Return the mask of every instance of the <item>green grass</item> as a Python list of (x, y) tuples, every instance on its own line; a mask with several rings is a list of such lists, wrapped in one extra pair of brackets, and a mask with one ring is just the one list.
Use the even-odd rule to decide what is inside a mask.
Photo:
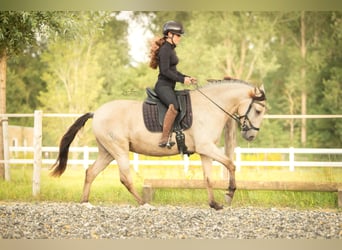
[[(27, 166), (23, 167), (15, 166), (11, 168), (11, 181), (0, 181), (0, 201), (7, 202), (11, 201), (20, 202), (50, 201), (53, 202), (79, 202), (81, 198), (84, 179), (84, 172), (82, 167), (74, 167), (68, 168), (64, 174), (59, 178), (49, 177), (47, 168), (43, 168), (41, 172), (41, 191), (38, 197), (32, 197), (32, 167)], [(300, 209), (315, 209), (319, 208), (330, 209), (337, 209), (337, 194), (328, 192), (259, 191), (255, 191), (237, 190), (233, 202), (233, 207), (249, 206), (266, 207), (288, 207)], [(298, 168), (293, 172), (289, 172), (288, 169), (282, 168), (243, 167), (241, 171), (236, 173), (236, 180), (277, 181), (309, 181), (332, 182), (341, 182), (342, 178), (342, 169), (338, 168)], [(109, 166), (95, 180), (92, 187), (90, 197), (90, 202), (94, 204), (124, 204), (137, 205), (134, 199), (120, 182), (118, 175), (118, 170), (116, 166)], [(153, 205), (194, 205), (202, 207), (207, 207), (207, 193), (205, 189), (155, 189), (154, 194)], [(201, 167), (192, 166), (186, 174), (181, 168), (169, 167), (152, 167), (141, 167), (138, 173), (132, 173), (137, 190), (142, 194), (142, 189), (144, 178), (173, 178), (202, 179), (202, 174)], [(215, 190), (215, 196), (218, 202), (225, 204), (224, 196), (225, 190)], [(221, 171), (219, 167), (214, 167), (214, 177), (219, 178)]]
[[(249, 206), (260, 207), (278, 207), (302, 209), (333, 209), (337, 208), (337, 193), (315, 192), (304, 192), (282, 191), (255, 191), (237, 190), (235, 194), (232, 206), (235, 207)], [(155, 192), (155, 198), (153, 204), (159, 205), (160, 204), (164, 204), (181, 205), (188, 204), (200, 206), (207, 206), (206, 201), (207, 199), (206, 190), (160, 189)], [(221, 190), (215, 190), (215, 194), (218, 202), (224, 205), (225, 204), (224, 195), (225, 192)]]

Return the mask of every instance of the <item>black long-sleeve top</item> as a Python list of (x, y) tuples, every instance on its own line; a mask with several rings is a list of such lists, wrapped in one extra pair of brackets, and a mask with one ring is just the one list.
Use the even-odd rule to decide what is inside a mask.
[(176, 67), (179, 61), (175, 51), (175, 45), (170, 44), (169, 42), (166, 42), (160, 47), (158, 55), (159, 59), (159, 68), (158, 83), (161, 84), (170, 84), (174, 89), (174, 87), (177, 81), (178, 82), (184, 83), (184, 78), (187, 76), (178, 71)]

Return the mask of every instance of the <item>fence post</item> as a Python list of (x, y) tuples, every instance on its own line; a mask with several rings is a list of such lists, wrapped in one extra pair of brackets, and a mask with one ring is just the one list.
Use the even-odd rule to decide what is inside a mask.
[(133, 153), (133, 168), (135, 172), (138, 172), (139, 170), (139, 154), (135, 153)]
[(236, 159), (235, 164), (237, 173), (238, 172), (240, 172), (241, 168), (241, 149), (240, 147), (236, 147), (235, 149)]
[(33, 174), (33, 179), (32, 188), (33, 196), (36, 196), (40, 194), (40, 173), (42, 161), (42, 111), (40, 110), (35, 110), (34, 115), (34, 136), (33, 141), (34, 153)]
[(9, 162), (10, 158), (9, 155), (9, 151), (8, 132), (8, 119), (7, 117), (3, 117), (1, 121), (2, 122), (3, 134), (3, 142), (4, 160), (5, 176), (4, 176), (6, 181), (10, 181), (10, 166)]
[(88, 169), (89, 165), (88, 166), (89, 158), (89, 150), (88, 146), (84, 146), (83, 149), (84, 149), (83, 152), (83, 167), (85, 170)]
[(183, 155), (184, 167), (184, 172), (185, 174), (188, 173), (189, 169), (190, 162), (189, 161), (189, 156), (186, 154)]
[(294, 148), (292, 147), (290, 147), (289, 150), (289, 169), (292, 173), (295, 169), (294, 163), (295, 159), (294, 152)]

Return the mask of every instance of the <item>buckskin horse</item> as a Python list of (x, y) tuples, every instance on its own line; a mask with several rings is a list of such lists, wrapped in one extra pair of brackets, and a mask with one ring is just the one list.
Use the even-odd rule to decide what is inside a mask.
[[(184, 131), (186, 145), (189, 151), (199, 154), (201, 159), (205, 183), (208, 192), (209, 206), (217, 210), (223, 207), (215, 201), (212, 185), (211, 175), (212, 161), (214, 160), (222, 164), (227, 169), (229, 174), (228, 189), (225, 195), (229, 205), (232, 201), (236, 188), (234, 163), (218, 146), (222, 132), (225, 126), (227, 131), (235, 129), (234, 119), (240, 127), (242, 137), (248, 141), (254, 140), (257, 135), (265, 113), (266, 99), (264, 87), (256, 87), (246, 82), (235, 79), (227, 80), (212, 80), (205, 85), (189, 91), (192, 107), (193, 122), (191, 127)], [(87, 168), (81, 203), (88, 203), (91, 185), (97, 175), (109, 165), (111, 161), (116, 160), (119, 168), (120, 180), (141, 206), (145, 203), (134, 187), (130, 171), (129, 151), (151, 156), (167, 156), (179, 154), (177, 147), (169, 148), (159, 148), (158, 143), (160, 136), (159, 132), (154, 133), (147, 130), (143, 119), (142, 102), (133, 100), (115, 100), (104, 104), (95, 111), (84, 114), (74, 122), (62, 138), (60, 142), (58, 156), (56, 162), (52, 167), (51, 176), (61, 176), (66, 168), (68, 157), (69, 148), (77, 133), (84, 125), (88, 119), (93, 118), (92, 128), (98, 145), (98, 155), (93, 165)], [(233, 142), (226, 140), (226, 147)], [(176, 139), (173, 133), (172, 138)]]

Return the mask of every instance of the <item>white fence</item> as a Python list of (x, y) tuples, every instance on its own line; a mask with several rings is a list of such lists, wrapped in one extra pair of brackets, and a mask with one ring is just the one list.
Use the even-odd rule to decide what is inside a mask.
[[(78, 114), (43, 114), (42, 111), (37, 110), (32, 114), (0, 114), (4, 137), (3, 145), (4, 149), (4, 160), (0, 160), (5, 166), (5, 179), (10, 181), (10, 164), (33, 164), (33, 196), (39, 194), (40, 190), (40, 172), (42, 164), (53, 164), (56, 160), (47, 158), (44, 155), (49, 152), (58, 152), (58, 147), (42, 147), (42, 117), (78, 117)], [(297, 161), (295, 155), (300, 154), (342, 154), (342, 149), (306, 149), (284, 148), (236, 148), (235, 152), (236, 156), (235, 162), (237, 171), (240, 171), (242, 166), (278, 166), (289, 167), (290, 171), (294, 171), (296, 167), (342, 167), (342, 162), (338, 161)], [(34, 117), (34, 132), (33, 147), (9, 147), (7, 130), (9, 117)], [(139, 165), (183, 165), (184, 171), (188, 171), (190, 165), (201, 165), (200, 161), (191, 161), (185, 155), (184, 160), (173, 161), (155, 160), (140, 160), (138, 155), (134, 154), (131, 162), (135, 171), (139, 171)], [(288, 154), (288, 160), (280, 161), (270, 161), (266, 160), (258, 161), (248, 161), (242, 160), (242, 154), (268, 154), (273, 153), (284, 154)], [(70, 152), (83, 152), (83, 159), (70, 159), (67, 164), (77, 164), (82, 165), (86, 168), (95, 161), (89, 157), (91, 152), (96, 152), (98, 148), (84, 147), (79, 148), (70, 148)], [(272, 119), (286, 119), (291, 118), (295, 119), (300, 118), (310, 119), (323, 118), (342, 118), (342, 115), (269, 115), (265, 115), (265, 118)], [(10, 157), (14, 151), (19, 152), (33, 152), (33, 156), (28, 159), (21, 159)], [(214, 165), (220, 165), (220, 164), (214, 161)]]
[[(306, 161), (296, 160), (296, 156), (305, 154), (309, 156), (314, 154), (319, 155), (341, 155), (340, 159), (342, 159), (342, 149), (338, 148), (273, 148), (243, 148), (237, 147), (235, 150), (235, 159), (236, 171), (241, 171), (241, 167), (246, 166), (283, 167), (288, 167), (290, 171), (294, 171), (296, 167), (342, 167), (342, 161)], [(190, 160), (188, 156), (184, 155), (183, 160), (165, 160), (165, 158), (152, 158), (147, 160), (140, 159), (138, 154), (134, 153), (130, 162), (133, 167), (134, 171), (138, 172), (140, 166), (161, 166), (165, 165), (172, 166), (182, 166), (187, 173), (189, 166), (200, 166), (202, 161), (196, 160)], [(97, 147), (71, 147), (69, 152), (75, 152), (82, 153), (81, 159), (75, 159), (69, 158), (68, 163), (70, 165), (81, 165), (86, 169), (94, 162), (96, 157), (91, 160), (90, 153), (97, 153), (98, 151)], [(58, 147), (42, 147), (42, 165), (51, 165), (56, 162), (56, 158), (49, 158), (53, 154), (49, 154), (58, 152)], [(34, 147), (10, 147), (10, 152), (12, 155), (16, 153), (22, 153), (19, 155), (24, 156), (28, 153), (34, 153)], [(21, 158), (13, 157), (7, 161), (10, 164), (34, 164), (34, 160), (31, 155), (31, 158)], [(242, 160), (246, 154), (249, 156), (258, 154), (259, 159), (261, 154), (265, 155), (264, 159), (256, 161), (254, 160)], [(281, 161), (269, 160), (265, 157), (273, 154), (279, 154), (281, 157), (287, 159)], [(219, 163), (214, 161), (212, 165), (221, 166)], [(116, 165), (116, 160), (111, 163)]]
[[(241, 171), (241, 166), (273, 166), (288, 167), (290, 171), (294, 171), (296, 167), (342, 167), (342, 161), (302, 161), (296, 160), (296, 155), (302, 154), (306, 154), (310, 155), (315, 154), (342, 155), (342, 149), (306, 148), (243, 148), (237, 147), (235, 150), (235, 159), (236, 171)], [(32, 187), (34, 197), (40, 193), (40, 172), (42, 164), (50, 166), (56, 162), (56, 154), (58, 151), (58, 147), (42, 147), (40, 152), (34, 147), (9, 147), (9, 155), (14, 155), (19, 152), (21, 156), (29, 155), (30, 157), (26, 158), (12, 157), (4, 161), (8, 166), (8, 170), (7, 177), (9, 181), (9, 165), (16, 164), (32, 164), (34, 169), (33, 174), (33, 180)], [(139, 155), (134, 153), (130, 162), (133, 167), (134, 171), (138, 172), (140, 166), (148, 165), (149, 166), (161, 166), (165, 165), (170, 166), (183, 167), (186, 174), (191, 166), (200, 166), (202, 161), (196, 160), (190, 160), (188, 156), (184, 155), (183, 160), (166, 160), (163, 158), (139, 159)], [(95, 156), (92, 160), (89, 154), (98, 152), (97, 147), (86, 147), (71, 147), (69, 151), (82, 153), (81, 159), (72, 159), (71, 156), (68, 160), (68, 165), (79, 165), (86, 169), (90, 165), (95, 161)], [(242, 160), (244, 154), (252, 155), (257, 153), (259, 159), (261, 153), (266, 157), (262, 160)], [(280, 161), (268, 160), (266, 156), (269, 156), (273, 154), (281, 154), (282, 158), (286, 158), (287, 160)], [(214, 161), (212, 165), (221, 166), (222, 170), (222, 177), (224, 172), (222, 165), (219, 163)], [(115, 160), (110, 164), (116, 164)], [(54, 158), (48, 158), (54, 155)], [(36, 155), (38, 151), (39, 156)]]

